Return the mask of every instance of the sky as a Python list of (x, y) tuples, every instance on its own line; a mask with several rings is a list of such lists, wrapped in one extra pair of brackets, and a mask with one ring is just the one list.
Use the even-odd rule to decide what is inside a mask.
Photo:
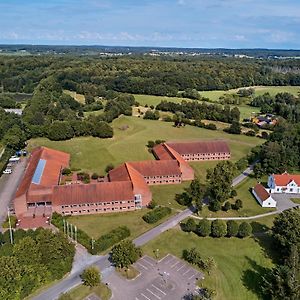
[(110, 0), (0, 0), (0, 44), (20, 44), (83, 45), (139, 46), (185, 47), (212, 48), (247, 48), (300, 49), (300, 0)]

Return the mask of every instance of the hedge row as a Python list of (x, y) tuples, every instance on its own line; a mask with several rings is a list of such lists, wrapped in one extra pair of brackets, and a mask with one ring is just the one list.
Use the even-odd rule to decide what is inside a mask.
[(171, 208), (167, 207), (156, 207), (151, 211), (147, 213), (142, 217), (144, 221), (150, 224), (156, 223), (158, 221), (171, 213)]
[(125, 239), (131, 235), (130, 230), (125, 226), (121, 226), (117, 228), (104, 235), (100, 236), (100, 238), (96, 240), (95, 244), (94, 246), (97, 253), (108, 249), (114, 245)]

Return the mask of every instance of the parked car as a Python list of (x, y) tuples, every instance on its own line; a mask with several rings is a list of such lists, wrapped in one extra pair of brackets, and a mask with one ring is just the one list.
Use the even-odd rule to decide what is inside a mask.
[(10, 169), (5, 169), (3, 172), (3, 174), (11, 174), (12, 172), (12, 170)]

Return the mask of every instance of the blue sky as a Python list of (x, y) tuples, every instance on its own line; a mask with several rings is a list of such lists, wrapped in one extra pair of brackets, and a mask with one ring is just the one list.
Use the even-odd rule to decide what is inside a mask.
[(0, 43), (60, 44), (151, 46), (247, 48), (260, 47), (265, 48), (300, 49), (300, 0), (177, 0), (52, 0), (0, 0)]

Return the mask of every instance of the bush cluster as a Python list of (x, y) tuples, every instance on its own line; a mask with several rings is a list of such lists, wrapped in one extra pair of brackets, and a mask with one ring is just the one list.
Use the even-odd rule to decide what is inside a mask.
[(239, 224), (233, 220), (229, 220), (225, 223), (224, 221), (220, 220), (215, 220), (211, 222), (206, 219), (201, 219), (197, 225), (193, 218), (189, 218), (186, 222), (181, 224), (182, 230), (189, 232), (193, 232), (200, 236), (204, 237), (209, 236), (215, 237), (217, 238), (226, 236), (227, 237), (238, 237), (243, 238), (252, 235), (252, 229), (251, 225), (247, 222), (243, 222)]
[(144, 221), (150, 224), (156, 223), (158, 221), (164, 217), (170, 214), (171, 212), (171, 208), (167, 207), (157, 207), (147, 213), (142, 217)]

